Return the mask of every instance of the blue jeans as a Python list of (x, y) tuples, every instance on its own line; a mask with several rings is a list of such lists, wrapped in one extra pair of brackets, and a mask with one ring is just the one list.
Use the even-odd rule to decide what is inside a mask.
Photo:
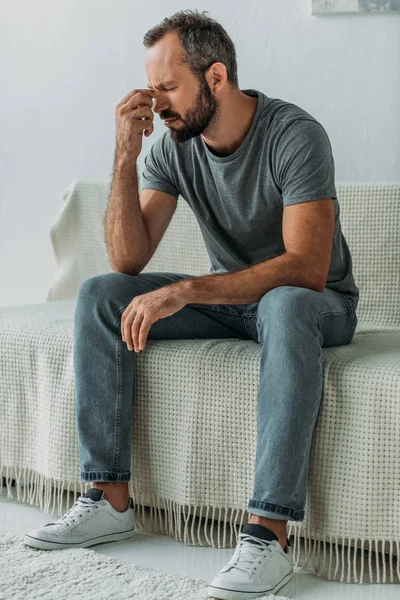
[[(303, 287), (281, 286), (268, 291), (258, 302), (247, 304), (188, 304), (179, 311), (152, 324), (147, 339), (237, 338), (256, 341), (261, 345), (258, 396), (257, 439), (254, 492), (248, 504), (248, 513), (275, 519), (301, 521), (304, 517), (309, 458), (313, 433), (322, 398), (323, 384), (323, 357), (322, 348), (350, 344), (358, 321), (351, 300), (327, 287), (322, 293)], [(121, 316), (134, 297), (186, 278), (192, 275), (169, 273), (142, 273), (134, 276), (114, 272), (86, 279), (80, 288), (75, 312), (74, 333), (74, 364), (77, 424), (82, 481), (128, 482), (131, 477), (131, 438), (133, 407), (133, 351), (129, 351), (121, 335)]]

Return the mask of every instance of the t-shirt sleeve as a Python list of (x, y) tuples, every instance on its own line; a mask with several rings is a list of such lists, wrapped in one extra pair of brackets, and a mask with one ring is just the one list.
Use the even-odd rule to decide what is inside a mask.
[(282, 193), (283, 207), (302, 202), (328, 198), (337, 198), (335, 184), (335, 169), (331, 146), (328, 136), (324, 128), (316, 121), (301, 119), (291, 124), (282, 135), (277, 147), (277, 177)]
[(154, 142), (144, 160), (144, 167), (141, 179), (142, 179), (141, 189), (149, 189), (158, 190), (169, 194), (177, 198), (180, 194), (175, 181), (175, 176), (168, 163), (167, 157), (168, 153), (162, 136)]

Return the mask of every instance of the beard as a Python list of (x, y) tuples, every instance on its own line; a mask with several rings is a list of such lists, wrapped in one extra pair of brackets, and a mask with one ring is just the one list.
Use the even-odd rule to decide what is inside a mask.
[(193, 107), (187, 110), (185, 114), (185, 118), (180, 120), (182, 124), (175, 128), (173, 124), (170, 128), (171, 137), (175, 142), (180, 143), (185, 142), (191, 138), (198, 136), (215, 123), (218, 112), (218, 102), (212, 94), (206, 80), (201, 80), (199, 89), (196, 95)]

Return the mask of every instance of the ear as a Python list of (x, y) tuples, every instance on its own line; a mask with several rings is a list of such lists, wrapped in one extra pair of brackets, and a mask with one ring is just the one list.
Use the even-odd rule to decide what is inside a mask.
[(227, 69), (225, 65), (221, 62), (217, 62), (212, 64), (208, 71), (206, 75), (206, 79), (209, 85), (211, 90), (215, 93), (220, 91), (226, 86), (228, 82), (227, 73)]

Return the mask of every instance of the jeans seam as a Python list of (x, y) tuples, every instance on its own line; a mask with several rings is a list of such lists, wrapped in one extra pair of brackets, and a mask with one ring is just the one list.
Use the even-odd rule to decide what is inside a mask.
[(206, 305), (199, 303), (190, 303), (185, 306), (194, 307), (198, 307), (202, 309), (211, 311), (212, 312), (217, 312), (237, 317), (242, 317), (243, 313), (241, 314), (235, 311), (223, 308), (219, 308), (219, 306), (217, 305)]
[(127, 307), (130, 303), (126, 305), (123, 305), (119, 310), (118, 308), (116, 319), (114, 325), (116, 329), (118, 328), (120, 320), (121, 314)]
[(120, 480), (121, 481), (129, 481), (131, 477), (131, 471), (123, 472), (97, 471), (80, 471), (81, 481), (104, 481), (111, 482)]
[(113, 466), (113, 470), (118, 473), (119, 469), (119, 431), (120, 423), (121, 401), (122, 394), (121, 361), (121, 349), (122, 339), (117, 339), (117, 348), (116, 346), (117, 354), (117, 394), (115, 412), (116, 410), (114, 435), (115, 435)]
[(258, 341), (261, 347), (263, 346), (263, 344), (261, 340), (260, 331), (260, 320), (257, 314), (256, 321), (256, 326)]
[(348, 299), (344, 298), (344, 300), (349, 308), (350, 314), (352, 318), (354, 330), (356, 329), (357, 323), (358, 322), (356, 313), (353, 302), (349, 301)]
[[(284, 505), (251, 499), (248, 504), (248, 512), (251, 513), (253, 508), (267, 511), (282, 515), (288, 517), (288, 520), (298, 520), (304, 513), (304, 509), (299, 509), (292, 507), (288, 507)], [(267, 505), (267, 507), (251, 506), (252, 503), (257, 504), (262, 504)]]

